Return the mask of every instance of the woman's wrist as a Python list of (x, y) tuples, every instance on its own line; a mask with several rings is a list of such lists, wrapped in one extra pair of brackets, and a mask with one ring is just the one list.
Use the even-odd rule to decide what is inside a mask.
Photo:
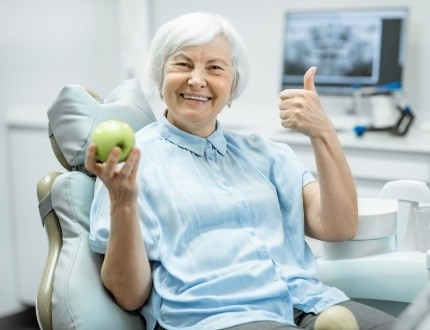
[(111, 199), (111, 216), (114, 217), (115, 215), (119, 215), (122, 217), (126, 215), (129, 215), (137, 212), (137, 201), (112, 201)]

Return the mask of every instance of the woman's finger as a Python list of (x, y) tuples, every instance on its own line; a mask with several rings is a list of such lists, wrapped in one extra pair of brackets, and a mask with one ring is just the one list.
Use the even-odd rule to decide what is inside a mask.
[(129, 154), (125, 163), (121, 171), (124, 176), (130, 176), (135, 175), (139, 163), (140, 155), (140, 151), (137, 147), (133, 147)]
[(88, 171), (96, 175), (98, 174), (100, 170), (97, 163), (96, 159), (96, 155), (97, 149), (94, 143), (90, 144), (87, 150), (85, 159), (84, 166)]

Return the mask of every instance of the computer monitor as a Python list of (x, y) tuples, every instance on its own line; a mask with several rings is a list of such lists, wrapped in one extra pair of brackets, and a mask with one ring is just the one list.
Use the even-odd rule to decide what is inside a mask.
[(352, 93), (358, 87), (379, 86), (389, 84), (402, 84), (402, 76), (405, 60), (408, 12), (408, 8), (374, 8), (370, 9), (346, 9), (302, 11), (287, 11), (285, 16), (283, 60), (283, 74), (282, 89), (303, 87), (303, 75), (310, 66), (317, 66), (316, 85), (319, 94), (328, 94), (343, 95)]

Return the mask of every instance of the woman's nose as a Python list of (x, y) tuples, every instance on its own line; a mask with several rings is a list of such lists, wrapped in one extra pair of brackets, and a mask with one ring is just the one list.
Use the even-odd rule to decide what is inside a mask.
[(188, 81), (188, 85), (192, 87), (194, 89), (199, 89), (205, 87), (207, 83), (206, 80), (205, 73), (200, 69), (195, 69), (191, 71), (191, 73), (190, 77)]

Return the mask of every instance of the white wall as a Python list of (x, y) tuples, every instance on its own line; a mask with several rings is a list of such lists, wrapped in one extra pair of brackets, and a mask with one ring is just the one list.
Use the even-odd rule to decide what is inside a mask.
[[(117, 85), (120, 80), (119, 21), (119, 0), (76, 0), (72, 1), (42, 0), (31, 1), (23, 0), (0, 0), (0, 160), (0, 315), (4, 314), (20, 305), (16, 298), (14, 252), (13, 232), (15, 227), (13, 223), (9, 197), (11, 192), (8, 186), (8, 156), (6, 152), (6, 112), (11, 108), (30, 105), (47, 108), (65, 84), (75, 83), (90, 87), (104, 96)], [(36, 199), (36, 182), (28, 182), (28, 189), (32, 190)], [(31, 171), (31, 159), (28, 159), (28, 171)], [(22, 201), (25, 208), (26, 201)], [(40, 225), (40, 231), (44, 230)]]
[(410, 18), (408, 48), (404, 85), (410, 104), (420, 117), (430, 118), (427, 94), (427, 81), (430, 70), (430, 43), (426, 41), (426, 36), (430, 35), (430, 22), (426, 13), (430, 12), (430, 2), (423, 0), (351, 0), (347, 1), (327, 0), (323, 1), (305, 0), (296, 1), (288, 0), (224, 0), (212, 1), (190, 0), (181, 0), (179, 5), (174, 5), (172, 0), (153, 0), (153, 13), (154, 27), (157, 28), (166, 21), (184, 13), (197, 10), (211, 11), (219, 13), (231, 19), (244, 39), (251, 53), (251, 68), (252, 72), (250, 84), (245, 92), (238, 102), (247, 103), (273, 104), (276, 108), (278, 94), (280, 87), (282, 69), (281, 66), (283, 17), (286, 10), (310, 8), (364, 7), (403, 6), (410, 8)]

